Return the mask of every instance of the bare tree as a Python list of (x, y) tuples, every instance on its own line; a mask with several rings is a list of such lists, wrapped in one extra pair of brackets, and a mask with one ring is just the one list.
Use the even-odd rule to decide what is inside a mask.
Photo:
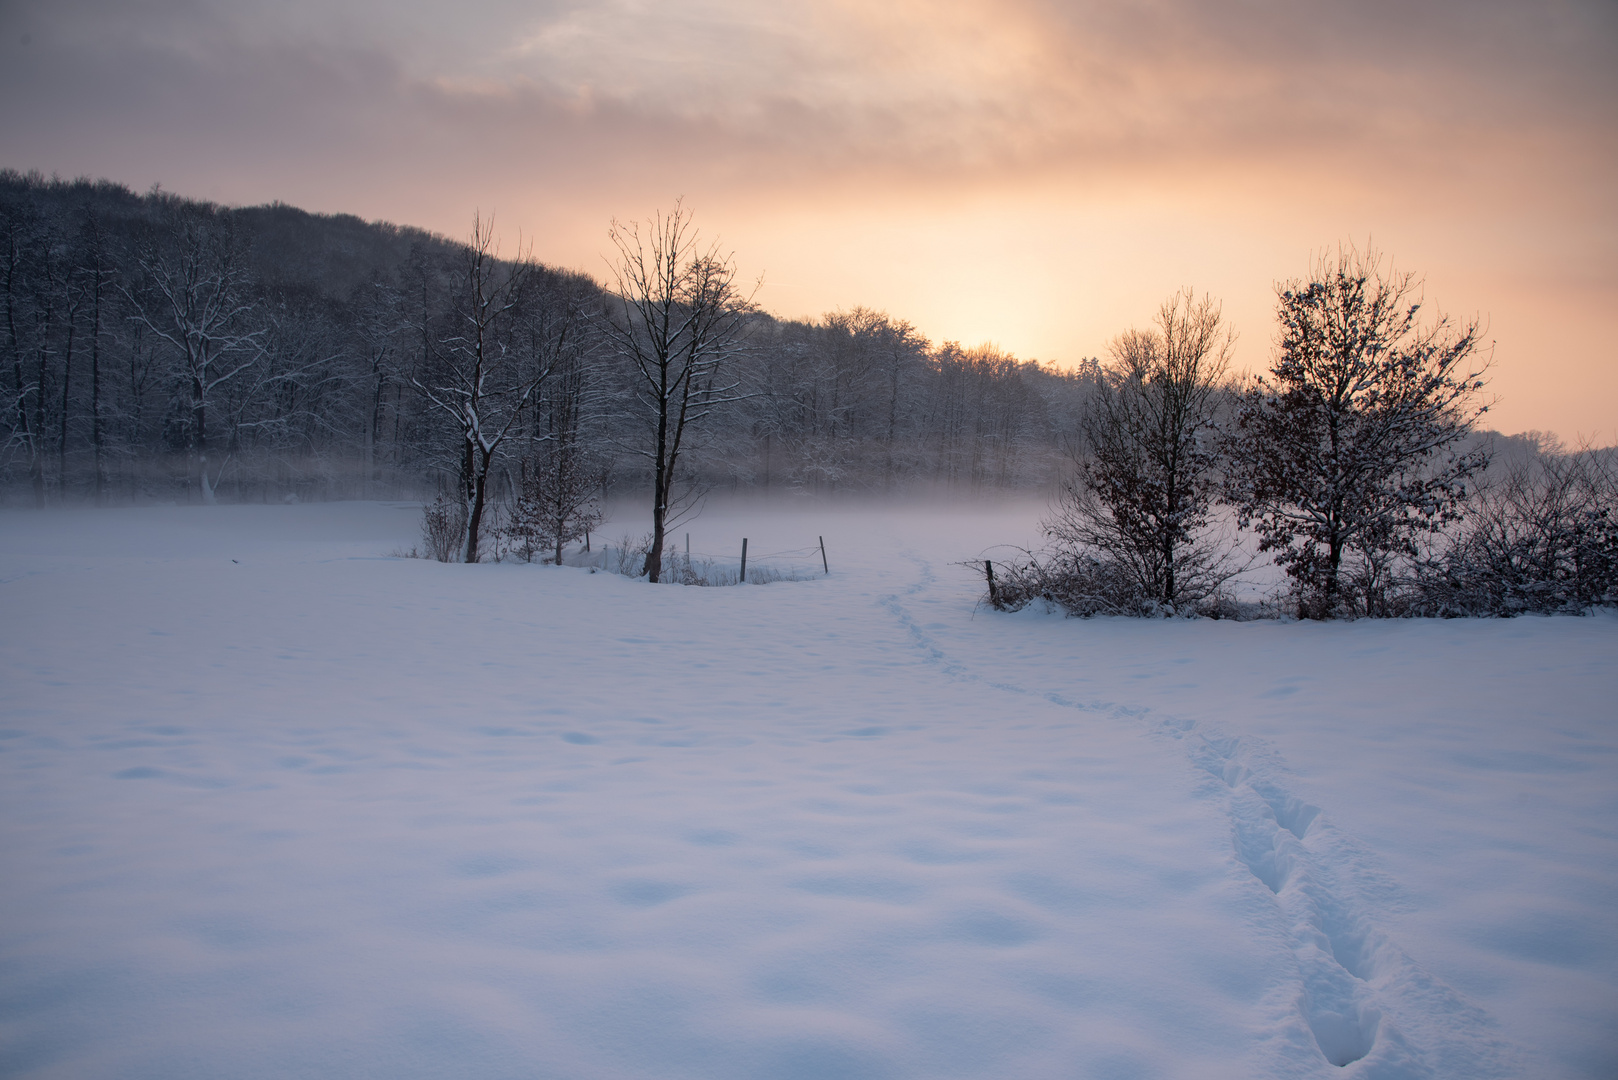
[[(1479, 357), (1480, 327), (1476, 320), (1457, 325), (1442, 315), (1426, 326), (1420, 320), (1420, 283), (1413, 274), (1383, 270), (1380, 255), (1348, 248), (1320, 261), (1312, 279), (1279, 286), (1280, 348), (1269, 378), (1260, 378), (1244, 397), (1228, 448), (1231, 460), (1227, 495), (1242, 525), (1258, 531), (1261, 551), (1272, 551), (1299, 588), (1300, 615), (1325, 618), (1354, 613), (1380, 614), (1375, 598), (1389, 558), (1415, 555), (1418, 535), (1436, 531), (1459, 512), (1469, 479), (1487, 460), (1483, 452), (1458, 448), (1485, 407), (1476, 403), (1487, 358)], [(1348, 588), (1350, 575), (1358, 575), (1370, 589)], [(1345, 571), (1345, 559), (1353, 553), (1362, 564)]]
[(85, 203), (80, 231), (78, 272), (90, 307), (89, 337), (91, 394), (90, 411), (93, 481), (93, 496), (98, 505), (105, 503), (107, 480), (105, 460), (106, 433), (104, 419), (104, 392), (102, 376), (102, 349), (105, 327), (105, 301), (114, 277), (114, 263), (106, 232), (92, 204)]
[(257, 363), (265, 331), (253, 320), (256, 304), (250, 290), (244, 256), (227, 220), (214, 215), (172, 212), (165, 237), (148, 238), (135, 257), (139, 278), (133, 287), (121, 286), (141, 327), (171, 347), (187, 404), (185, 444), (190, 456), (191, 473), (205, 502), (214, 502), (216, 486), (229, 458), (210, 476), (208, 413), (218, 391)]
[(13, 384), (6, 388), (9, 435), (5, 450), (25, 454), (36, 506), (42, 509), (45, 503), (41, 434), (34, 429), (29, 410), (30, 399), (42, 398), (44, 388), (24, 371), (24, 357), (29, 345), (25, 337), (29, 321), (32, 266), (39, 215), (34, 208), (22, 200), (7, 199), (0, 206), (0, 229), (4, 234), (3, 284), (5, 293), (6, 343)]
[(617, 303), (606, 329), (618, 352), (630, 365), (642, 438), (633, 449), (651, 462), (653, 474), (652, 516), (653, 534), (643, 570), (651, 583), (659, 581), (666, 532), (672, 512), (693, 495), (689, 479), (680, 472), (687, 438), (721, 404), (739, 399), (738, 382), (726, 379), (726, 365), (740, 350), (753, 306), (750, 296), (740, 295), (734, 261), (714, 243), (704, 247), (688, 213), (678, 201), (672, 211), (642, 223), (613, 223), (609, 235), (619, 254), (613, 268)]
[(523, 463), (524, 474), (519, 495), (512, 505), (507, 531), (527, 557), (543, 546), (550, 551), (553, 562), (560, 565), (565, 544), (581, 539), (599, 527), (605, 516), (598, 500), (605, 472), (601, 462), (575, 437), (568, 437), (541, 443), (541, 453)]
[(412, 384), (437, 409), (452, 419), (457, 435), (460, 492), (465, 509), (464, 562), (475, 563), (479, 558), (479, 540), (492, 465), (520, 419), (523, 409), (548, 374), (544, 359), (526, 355), (518, 325), (525, 288), (536, 266), (522, 251), (514, 263), (498, 260), (491, 220), (485, 223), (478, 215), (466, 250), (454, 304), (455, 330), (432, 351), (432, 369), (425, 378), (413, 377)]
[(856, 308), (854, 314), (859, 320), (859, 333), (873, 342), (878, 357), (877, 365), (883, 384), (884, 406), (881, 417), (882, 439), (885, 451), (884, 487), (891, 490), (895, 480), (898, 467), (895, 448), (900, 428), (900, 405), (906, 382), (916, 376), (931, 343), (909, 321), (891, 319), (884, 313), (870, 313), (866, 309)]
[[(61, 374), (64, 386), (71, 368), (73, 314), (70, 266), (61, 222), (53, 217), (40, 220), (38, 230), (32, 238), (30, 287), (33, 365), (32, 378), (34, 409), (34, 452), (29, 466), (37, 506), (44, 506), (46, 433), (50, 427), (50, 409), (55, 395), (50, 393), (52, 374)], [(66, 352), (62, 349), (61, 330), (66, 327)], [(59, 372), (57, 362), (63, 360)]]
[(596, 341), (588, 332), (596, 289), (586, 277), (567, 274), (548, 274), (542, 291), (543, 301), (528, 325), (536, 355), (543, 355), (549, 375), (537, 402), (522, 463), (521, 489), (511, 508), (508, 530), (529, 558), (540, 544), (550, 548), (554, 562), (560, 564), (565, 544), (586, 537), (605, 518), (598, 501), (609, 468), (599, 429), (604, 416), (600, 374), (594, 362)]
[(402, 383), (398, 376), (399, 360), (410, 326), (403, 313), (404, 297), (391, 282), (375, 276), (359, 290), (354, 302), (353, 336), (356, 347), (355, 385), (363, 395), (361, 417), (362, 491), (368, 491), (371, 485), (381, 479), (385, 415), (390, 405), (396, 415), (399, 407), (396, 398)]
[(1076, 557), (1082, 552), (1111, 565), (1106, 580), (1125, 583), (1144, 604), (1172, 612), (1207, 598), (1228, 575), (1222, 553), (1206, 532), (1216, 487), (1215, 419), (1234, 336), (1223, 324), (1220, 307), (1208, 296), (1198, 300), (1189, 288), (1162, 303), (1154, 330), (1129, 330), (1113, 342), (1104, 387), (1091, 398), (1081, 424), (1084, 446), (1077, 477), (1065, 485), (1054, 515), (1045, 523), (1047, 535), (1080, 566), (1089, 565)]

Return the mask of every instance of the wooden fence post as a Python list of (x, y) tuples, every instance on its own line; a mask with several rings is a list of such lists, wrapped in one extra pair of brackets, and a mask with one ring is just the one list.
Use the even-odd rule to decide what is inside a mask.
[(998, 602), (996, 586), (991, 560), (985, 559), (985, 567), (989, 594), (991, 605), (998, 607)]
[(829, 575), (829, 566), (827, 562), (823, 535), (819, 539), (820, 552), (822, 555), (824, 573)]
[(747, 548), (748, 542), (747, 538), (743, 538), (742, 543), (740, 575), (740, 582), (745, 584), (746, 576), (747, 554)]

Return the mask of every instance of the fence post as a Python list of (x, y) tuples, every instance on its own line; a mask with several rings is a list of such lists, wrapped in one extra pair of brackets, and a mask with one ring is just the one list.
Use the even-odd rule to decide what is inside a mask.
[(991, 560), (985, 559), (985, 567), (990, 601), (992, 606), (998, 607), (998, 602), (996, 586)]
[(819, 538), (820, 553), (822, 554), (823, 566), (823, 571), (829, 576), (829, 566), (827, 562), (823, 535)]
[(747, 538), (743, 538), (742, 542), (740, 575), (740, 582), (745, 583), (746, 578), (747, 548), (748, 542)]

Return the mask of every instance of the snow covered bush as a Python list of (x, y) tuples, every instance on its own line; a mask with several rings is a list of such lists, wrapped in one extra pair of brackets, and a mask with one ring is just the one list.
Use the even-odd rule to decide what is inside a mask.
[(1179, 604), (1170, 605), (1144, 591), (1135, 575), (1122, 562), (1094, 552), (1059, 548), (1044, 553), (1024, 552), (1021, 558), (994, 564), (992, 585), (987, 599), (997, 610), (1014, 611), (1039, 601), (1077, 617), (1105, 615), (1140, 617), (1192, 616), (1218, 618), (1247, 618), (1259, 614), (1256, 605), (1242, 605), (1223, 592), (1222, 582), (1212, 583), (1193, 600), (1185, 597)]
[(1463, 528), (1450, 548), (1424, 566), (1414, 600), (1421, 614), (1511, 616), (1519, 613), (1584, 612), (1594, 607), (1618, 603), (1618, 468), (1614, 467), (1613, 452), (1586, 449), (1575, 453), (1550, 452), (1512, 466), (1502, 480), (1478, 493)]
[(1116, 560), (1072, 550), (1052, 552), (1043, 557), (1031, 551), (1022, 559), (997, 566), (990, 601), (999, 610), (1019, 610), (1033, 601), (1043, 601), (1075, 616), (1114, 615), (1146, 616), (1160, 613), (1158, 606), (1143, 593), (1134, 577)]

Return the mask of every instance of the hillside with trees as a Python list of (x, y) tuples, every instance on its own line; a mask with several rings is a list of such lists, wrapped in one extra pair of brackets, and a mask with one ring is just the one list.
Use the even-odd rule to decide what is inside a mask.
[(0, 491), (9, 505), (419, 496), (461, 488), (512, 501), (545, 470), (606, 490), (737, 488), (891, 492), (936, 485), (957, 493), (1049, 485), (1063, 469), (1063, 445), (1094, 382), (1094, 364), (1072, 373), (985, 348), (933, 343), (905, 321), (861, 308), (811, 321), (779, 319), (731, 296), (721, 306), (732, 337), (711, 374), (729, 388), (692, 421), (662, 481), (637, 394), (647, 388), (636, 350), (648, 309), (624, 310), (623, 296), (584, 276), (544, 266), (525, 252), (498, 253), (488, 222), (476, 222), (465, 240), (280, 205), (232, 208), (96, 181), (70, 181), (0, 172), (3, 296)]
[(465, 239), (274, 204), (236, 209), (112, 184), (0, 172), (4, 328), (0, 328), (0, 498), (12, 506), (401, 497), (426, 499), (426, 547), (438, 558), (477, 562), (489, 551), (556, 560), (597, 525), (608, 493), (648, 499), (652, 529), (635, 569), (659, 581), (666, 535), (710, 491), (1054, 493), (1048, 550), (1002, 566), (994, 604), (1013, 608), (1038, 597), (1076, 614), (1233, 613), (1225, 583), (1261, 554), (1289, 576), (1285, 610), (1313, 617), (1572, 610), (1613, 602), (1618, 551), (1613, 453), (1479, 432), (1487, 356), (1479, 326), (1425, 313), (1418, 279), (1351, 248), (1278, 288), (1279, 352), (1269, 373), (1243, 383), (1230, 373), (1232, 335), (1215, 300), (1186, 291), (1164, 302), (1151, 328), (1120, 334), (1105, 365), (1089, 359), (1068, 370), (957, 342), (934, 343), (909, 321), (861, 307), (811, 320), (784, 320), (758, 308), (731, 260), (680, 205), (645, 222), (612, 222), (610, 282), (543, 265), (529, 251), (499, 252), (492, 221), (475, 218)]

